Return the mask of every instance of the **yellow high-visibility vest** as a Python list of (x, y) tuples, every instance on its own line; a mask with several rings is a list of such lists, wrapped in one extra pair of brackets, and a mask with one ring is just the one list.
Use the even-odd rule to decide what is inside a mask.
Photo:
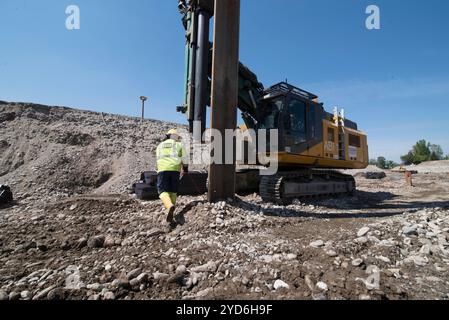
[(158, 145), (156, 153), (157, 157), (157, 164), (156, 168), (157, 172), (170, 171), (175, 171), (180, 172), (183, 164), (183, 160), (186, 156), (186, 151), (181, 143), (171, 139), (169, 139)]

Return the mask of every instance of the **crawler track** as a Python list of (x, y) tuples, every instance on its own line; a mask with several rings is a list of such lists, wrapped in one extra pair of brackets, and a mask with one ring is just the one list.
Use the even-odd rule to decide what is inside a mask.
[(298, 199), (314, 197), (325, 197), (343, 194), (349, 194), (354, 192), (356, 185), (354, 178), (350, 175), (343, 174), (339, 172), (331, 170), (306, 169), (295, 171), (281, 172), (276, 175), (270, 176), (265, 176), (261, 178), (260, 187), (260, 194), (263, 200), (281, 205), (285, 205), (291, 203), (294, 199)]

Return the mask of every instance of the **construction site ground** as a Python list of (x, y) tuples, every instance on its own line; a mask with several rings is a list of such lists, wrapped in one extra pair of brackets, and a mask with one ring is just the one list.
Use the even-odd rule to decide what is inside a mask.
[(442, 161), (437, 172), (419, 173), (413, 177), (414, 187), (405, 186), (404, 174), (385, 171), (387, 178), (370, 180), (364, 177), (364, 171), (348, 172), (355, 175), (359, 190), (353, 195), (327, 199), (299, 200), (288, 206), (280, 206), (263, 202), (257, 194), (239, 196), (233, 201), (208, 204), (205, 195), (180, 197), (178, 205), (179, 225), (173, 230), (166, 230), (164, 221), (165, 217), (159, 201), (140, 201), (126, 191), (131, 183), (139, 178), (139, 173), (151, 167), (155, 147), (171, 124), (148, 120), (142, 129), (137, 119), (62, 108), (0, 102), (0, 183), (10, 185), (15, 195), (15, 203), (0, 209), (0, 300), (82, 299), (103, 300), (126, 299), (370, 299), (449, 299), (449, 165)]

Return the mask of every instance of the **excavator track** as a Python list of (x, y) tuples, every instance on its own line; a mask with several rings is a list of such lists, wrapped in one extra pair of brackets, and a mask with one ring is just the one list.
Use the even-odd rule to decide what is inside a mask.
[(295, 199), (301, 199), (315, 197), (324, 197), (333, 196), (341, 194), (351, 194), (355, 191), (356, 185), (355, 180), (353, 176), (344, 174), (337, 171), (330, 170), (310, 169), (305, 169), (301, 170), (282, 172), (272, 176), (262, 176), (260, 184), (260, 195), (264, 201), (275, 203), (279, 205), (285, 205), (289, 204)]

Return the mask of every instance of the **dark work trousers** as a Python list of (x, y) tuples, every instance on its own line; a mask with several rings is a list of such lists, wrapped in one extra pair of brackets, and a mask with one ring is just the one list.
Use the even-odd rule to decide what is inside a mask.
[(157, 183), (158, 193), (161, 194), (165, 192), (169, 193), (173, 193), (177, 194), (179, 190), (180, 176), (180, 172), (174, 171), (163, 171), (158, 174), (158, 178)]

